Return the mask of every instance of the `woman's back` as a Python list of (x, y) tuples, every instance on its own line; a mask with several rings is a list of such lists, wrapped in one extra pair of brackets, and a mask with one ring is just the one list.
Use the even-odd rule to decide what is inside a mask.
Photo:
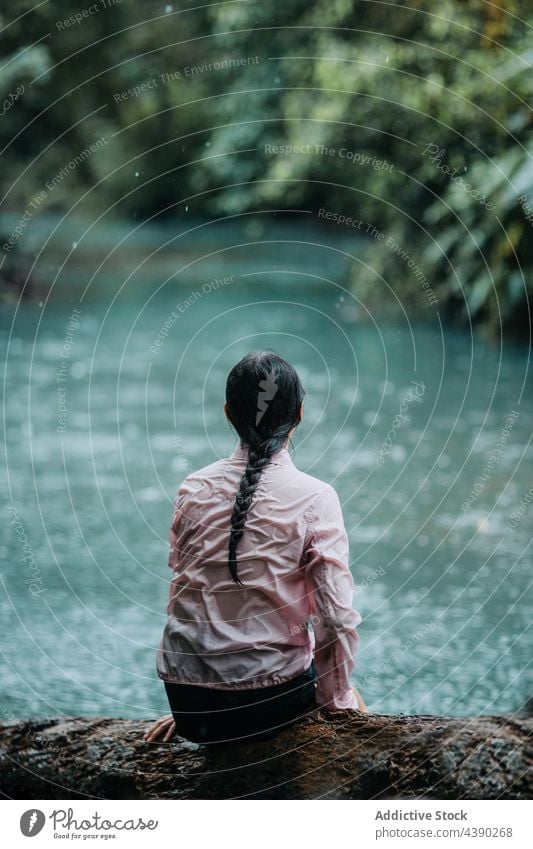
[(317, 707), (358, 709), (359, 702), (350, 680), (358, 638), (356, 627), (362, 618), (352, 607), (354, 585), (348, 562), (348, 541), (338, 497), (333, 487), (297, 469), (288, 451), (291, 437), (301, 421), (305, 391), (293, 366), (274, 352), (268, 350), (249, 353), (232, 368), (226, 381), (225, 415), (240, 439), (232, 455), (188, 475), (177, 494), (171, 528), (169, 565), (172, 571), (166, 622), (157, 651), (157, 673), (164, 683), (173, 716), (156, 724), (149, 737), (171, 733), (173, 726), (191, 740), (213, 742), (278, 728)]
[(333, 615), (337, 632), (343, 621), (351, 635), (348, 653), (352, 655), (357, 639), (353, 629), (362, 619), (351, 607), (353, 584), (348, 568), (348, 543), (338, 498), (333, 487), (297, 469), (286, 447), (275, 453), (263, 471), (246, 518), (246, 531), (239, 545), (239, 576), (244, 585), (234, 583), (227, 567), (230, 521), (235, 499), (248, 457), (248, 448), (239, 446), (228, 459), (220, 460), (189, 475), (178, 491), (170, 535), (171, 547), (169, 565), (173, 572), (168, 605), (168, 618), (157, 654), (157, 672), (163, 680), (236, 689), (276, 685), (302, 672), (312, 662), (315, 639), (308, 620), (318, 632), (327, 628)]

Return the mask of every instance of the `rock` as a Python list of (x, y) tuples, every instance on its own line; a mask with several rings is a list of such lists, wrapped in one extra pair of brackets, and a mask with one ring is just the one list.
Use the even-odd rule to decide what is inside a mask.
[(142, 737), (152, 722), (114, 718), (56, 718), (0, 724), (1, 791), (5, 797), (17, 799), (216, 799), (239, 798), (282, 799), (531, 799), (531, 776), (533, 719), (526, 714), (468, 717), (385, 715), (319, 711), (266, 740), (213, 746), (198, 745), (177, 737), (167, 743), (146, 743)]

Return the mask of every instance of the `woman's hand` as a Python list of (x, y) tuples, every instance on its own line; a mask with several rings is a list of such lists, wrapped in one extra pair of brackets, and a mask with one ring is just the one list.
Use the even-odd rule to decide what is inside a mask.
[(163, 736), (162, 742), (168, 742), (176, 733), (176, 728), (174, 719), (171, 713), (162, 717), (153, 724), (144, 735), (144, 740), (148, 742), (153, 742)]
[(368, 709), (361, 695), (355, 686), (351, 686), (354, 693), (356, 700), (358, 704), (358, 710), (364, 713), (368, 713)]

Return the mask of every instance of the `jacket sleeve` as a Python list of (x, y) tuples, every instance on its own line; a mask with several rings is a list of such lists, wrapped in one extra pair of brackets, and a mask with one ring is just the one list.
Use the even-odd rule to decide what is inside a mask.
[(183, 517), (183, 512), (182, 508), (186, 485), (182, 484), (176, 493), (173, 504), (173, 513), (170, 527), (169, 536), (170, 549), (168, 559), (168, 566), (174, 573), (178, 566), (179, 555), (178, 542), (180, 531), (180, 523)]
[(338, 497), (333, 487), (327, 485), (316, 499), (307, 517), (308, 525), (303, 555), (307, 598), (309, 602), (309, 614), (315, 636), (315, 653), (314, 662), (318, 677), (316, 696), (317, 705), (332, 708), (357, 709), (358, 705), (350, 683), (350, 675), (356, 664), (354, 657), (359, 639), (356, 627), (363, 619), (352, 606), (354, 590), (354, 583), (349, 567), (349, 544)]

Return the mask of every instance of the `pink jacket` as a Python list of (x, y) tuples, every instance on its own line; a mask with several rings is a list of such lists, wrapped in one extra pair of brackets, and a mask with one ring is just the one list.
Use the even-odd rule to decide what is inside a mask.
[(355, 666), (354, 656), (358, 641), (356, 627), (363, 619), (352, 607), (354, 584), (348, 565), (349, 546), (338, 496), (332, 486), (296, 469), (287, 448), (277, 452), (263, 472), (247, 516), (244, 533), (237, 550), (239, 575), (245, 586), (234, 585), (228, 569), (227, 560), (230, 518), (239, 482), (246, 465), (247, 449), (238, 446), (230, 457), (215, 462), (187, 476), (176, 496), (170, 534), (169, 566), (172, 572), (165, 627), (157, 650), (157, 674), (163, 680), (229, 689), (254, 688), (279, 684), (303, 672), (314, 658), (318, 679), (316, 698), (319, 706), (358, 709), (349, 676)]

